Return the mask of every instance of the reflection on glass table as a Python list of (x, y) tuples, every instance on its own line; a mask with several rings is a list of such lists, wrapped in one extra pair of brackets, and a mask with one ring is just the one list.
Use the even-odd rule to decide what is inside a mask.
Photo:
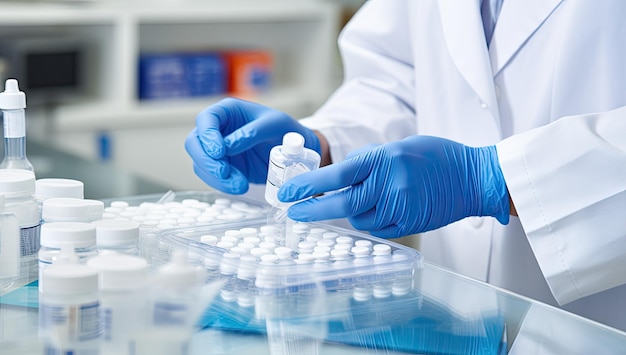
[[(432, 264), (426, 263), (420, 273), (415, 274), (415, 282), (422, 297), (409, 297), (401, 306), (383, 309), (361, 308), (361, 313), (337, 313), (325, 320), (329, 322), (329, 335), (319, 346), (319, 354), (396, 354), (409, 353), (409, 349), (425, 349), (432, 354), (459, 353), (450, 350), (454, 344), (444, 343), (445, 337), (436, 337), (445, 334), (450, 341), (461, 340), (463, 335), (476, 335), (477, 329), (489, 330), (489, 325), (498, 325), (498, 319), (506, 326), (506, 336), (501, 340), (510, 354), (620, 354), (626, 347), (626, 334), (616, 330), (563, 311), (455, 274)], [(212, 327), (205, 323), (205, 328), (195, 333), (190, 344), (189, 354), (272, 354), (265, 335), (257, 329), (246, 328), (241, 324), (232, 323), (230, 330), (224, 323)], [(0, 354), (43, 354), (43, 346), (37, 338), (38, 317), (36, 308), (10, 306), (3, 303), (0, 307)], [(486, 346), (465, 353), (498, 354), (497, 348)], [(419, 314), (419, 310), (429, 310), (431, 314)], [(252, 322), (248, 322), (247, 327), (258, 327)], [(341, 337), (333, 338), (333, 332)], [(438, 348), (448, 352), (436, 352)]]

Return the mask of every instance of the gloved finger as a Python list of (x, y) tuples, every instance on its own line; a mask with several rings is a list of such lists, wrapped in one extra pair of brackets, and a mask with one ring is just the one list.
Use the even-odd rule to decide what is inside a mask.
[(346, 155), (346, 159), (349, 159), (373, 150), (381, 145), (381, 144), (372, 143), (364, 146), (360, 148), (354, 150), (350, 152)]
[[(263, 112), (248, 123), (240, 127), (224, 138), (224, 143), (227, 149), (226, 154), (231, 155), (235, 155), (248, 150), (261, 143), (271, 141), (279, 142), (285, 133), (293, 130), (290, 124), (293, 119), (281, 112), (267, 108), (265, 112)], [(254, 112), (259, 112), (260, 105), (249, 102), (242, 104), (242, 108)]]
[(376, 214), (376, 209), (375, 207), (361, 214), (353, 216), (348, 218), (348, 220), (353, 227), (358, 230), (362, 230), (367, 231), (371, 234), (378, 237), (387, 239), (400, 237), (399, 232), (399, 228), (396, 224), (386, 225), (382, 225), (377, 221)]
[(353, 187), (342, 190), (332, 194), (306, 200), (291, 206), (288, 211), (289, 218), (299, 221), (304, 222), (316, 221), (348, 217), (358, 215), (372, 208), (376, 202), (376, 198), (365, 192), (361, 184)]
[(225, 149), (222, 134), (220, 128), (221, 122), (228, 119), (226, 112), (218, 107), (217, 104), (208, 107), (199, 113), (196, 117), (196, 128), (201, 146), (208, 155), (215, 159), (221, 159), (225, 153)]
[(286, 181), (277, 193), (278, 199), (283, 202), (294, 202), (312, 196), (336, 190), (356, 184), (361, 182), (367, 178), (371, 172), (372, 168), (372, 164), (361, 156), (360, 156), (338, 163), (329, 165), (294, 177)]
[(185, 148), (195, 164), (202, 169), (205, 173), (214, 175), (217, 179), (223, 179), (227, 177), (231, 174), (231, 170), (230, 166), (226, 161), (214, 159), (206, 153), (201, 144), (200, 139), (197, 134), (197, 130), (193, 129), (188, 135), (185, 141)]
[(193, 168), (197, 176), (208, 185), (221, 191), (231, 194), (242, 194), (248, 191), (249, 185), (245, 176), (237, 169), (233, 167), (230, 176), (224, 179), (218, 177), (206, 171), (206, 170), (194, 163)]

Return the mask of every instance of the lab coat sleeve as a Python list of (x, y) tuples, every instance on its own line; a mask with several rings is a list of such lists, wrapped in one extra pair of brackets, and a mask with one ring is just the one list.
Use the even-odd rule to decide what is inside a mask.
[(563, 118), (550, 124), (504, 140), (497, 144), (498, 156), (509, 191), (530, 244), (542, 271), (556, 300), (562, 304), (626, 283), (626, 185), (626, 107), (607, 112)]
[(332, 159), (336, 162), (343, 160), (346, 154), (354, 149), (370, 143), (384, 143), (401, 139), (416, 132), (415, 126), (413, 72), (410, 47), (408, 40), (407, 6), (404, 0), (373, 0), (365, 3), (346, 26), (339, 37), (339, 45), (344, 67), (344, 83), (313, 116), (300, 121), (307, 127), (320, 131), (329, 141)]

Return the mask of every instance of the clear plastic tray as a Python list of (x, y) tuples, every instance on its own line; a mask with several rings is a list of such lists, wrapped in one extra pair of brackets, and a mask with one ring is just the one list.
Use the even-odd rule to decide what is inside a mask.
[(207, 268), (209, 280), (222, 279), (228, 280), (202, 322), (202, 326), (233, 330), (267, 333), (272, 354), (316, 354), (318, 343), (329, 337), (329, 319), (371, 307), (373, 303), (379, 304), (378, 309), (409, 300), (416, 306), (421, 295), (415, 291), (416, 272), (422, 267), (423, 259), (420, 253), (402, 245), (355, 231), (317, 223), (289, 223), (281, 227), (261, 221), (247, 221), (225, 225), (201, 226), (164, 231), (160, 235), (161, 254), (157, 262), (166, 262), (173, 250), (187, 250), (190, 262)]

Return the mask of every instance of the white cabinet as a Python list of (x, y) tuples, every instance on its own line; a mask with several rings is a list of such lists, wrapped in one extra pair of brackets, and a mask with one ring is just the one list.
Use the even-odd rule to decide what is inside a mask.
[(138, 60), (141, 52), (170, 52), (203, 49), (259, 48), (269, 50), (274, 58), (271, 91), (249, 99), (280, 109), (296, 117), (306, 116), (319, 106), (338, 84), (337, 74), (338, 58), (336, 48), (340, 9), (332, 1), (310, 0), (242, 0), (164, 1), (113, 3), (104, 2), (68, 4), (0, 4), (0, 36), (64, 34), (84, 39), (88, 45), (88, 85), (84, 95), (46, 109), (46, 130), (33, 130), (33, 138), (46, 139), (62, 149), (93, 159), (98, 157), (97, 136), (103, 132), (111, 139), (114, 164), (179, 189), (202, 187), (201, 182), (193, 175), (191, 163), (183, 148), (185, 136), (194, 125), (195, 114), (221, 97), (151, 101), (138, 100)]

